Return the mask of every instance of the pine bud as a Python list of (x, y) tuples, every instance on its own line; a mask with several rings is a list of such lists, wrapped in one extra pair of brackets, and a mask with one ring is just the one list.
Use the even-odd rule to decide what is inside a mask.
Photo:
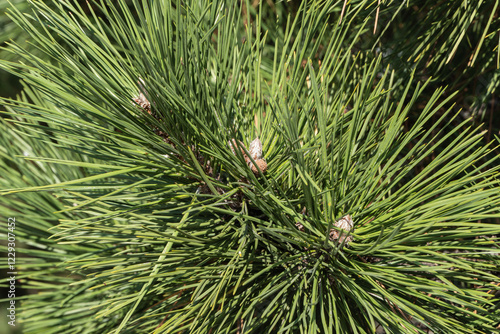
[(262, 158), (262, 144), (258, 137), (255, 139), (250, 143), (249, 152), (253, 160), (254, 159), (256, 161)]
[[(258, 168), (263, 174), (267, 169), (267, 162), (262, 157), (262, 144), (258, 137), (250, 143), (250, 147), (248, 152), (252, 158), (251, 160), (245, 152), (244, 148), (243, 150), (244, 144), (240, 141), (238, 141), (241, 152), (246, 162), (251, 169), (254, 174), (257, 175), (259, 174)], [(239, 147), (235, 139), (233, 139), (228, 142), (228, 146), (229, 146), (233, 154), (236, 155), (236, 149)], [(255, 161), (255, 165), (252, 161), (252, 159)]]
[(134, 102), (149, 113), (151, 113), (151, 105), (149, 101), (146, 98), (143, 93), (140, 93), (138, 97), (133, 98)]
[[(255, 162), (258, 167), (261, 171), (263, 173), (265, 173), (267, 170), (267, 162), (263, 159), (257, 159), (259, 160), (255, 160)], [(252, 171), (255, 175), (257, 175), (259, 174), (258, 170), (254, 164), (250, 162), (251, 167)]]
[(352, 229), (354, 224), (352, 219), (349, 215), (345, 215), (347, 216), (342, 217), (339, 221), (335, 222), (334, 226), (344, 231), (338, 231), (335, 229), (331, 229), (330, 232), (329, 236), (331, 241), (337, 240), (340, 244), (344, 243), (344, 239), (345, 241), (345, 245), (348, 246), (346, 245), (354, 239), (351, 235), (347, 236)]
[(242, 154), (245, 158), (246, 161), (247, 157), (243, 148), (244, 146), (244, 144), (240, 141), (237, 143), (235, 139), (233, 139), (228, 142), (228, 146), (229, 146), (233, 154), (236, 155), (236, 149), (240, 148), (240, 150)]

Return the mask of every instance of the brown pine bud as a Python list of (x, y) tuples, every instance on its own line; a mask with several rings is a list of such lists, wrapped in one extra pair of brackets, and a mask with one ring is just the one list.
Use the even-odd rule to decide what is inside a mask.
[(133, 98), (134, 102), (149, 113), (151, 113), (151, 105), (149, 101), (146, 98), (143, 93), (140, 93), (138, 97)]
[(243, 150), (244, 144), (240, 141), (238, 141), (238, 144), (235, 139), (233, 139), (228, 142), (228, 146), (229, 146), (233, 154), (236, 155), (237, 155), (235, 150), (239, 148), (246, 161), (247, 160), (247, 156), (245, 153), (244, 148)]
[[(250, 154), (251, 158), (245, 153), (244, 144), (240, 141), (237, 142), (235, 139), (231, 139), (228, 143), (228, 145), (235, 156), (237, 151), (238, 146), (239, 147), (243, 156), (245, 161), (255, 175), (259, 175), (259, 169), (263, 174), (267, 169), (267, 163), (262, 157), (262, 144), (258, 137), (250, 143), (250, 148), (247, 152)], [(255, 165), (252, 161), (252, 158), (255, 162)]]
[[(259, 159), (255, 161), (256, 164), (263, 174), (266, 172), (267, 168), (267, 164), (265, 160), (263, 159)], [(251, 164), (250, 162), (252, 171), (255, 175), (259, 175), (258, 169), (256, 167), (252, 162)]]
[(344, 231), (340, 232), (335, 229), (331, 229), (329, 234), (330, 240), (335, 241), (333, 240), (338, 240), (339, 244), (344, 243), (344, 239), (346, 245), (354, 239), (351, 235), (347, 236), (348, 234), (352, 229), (354, 224), (352, 219), (350, 215), (346, 215), (334, 224), (334, 226), (339, 228)]

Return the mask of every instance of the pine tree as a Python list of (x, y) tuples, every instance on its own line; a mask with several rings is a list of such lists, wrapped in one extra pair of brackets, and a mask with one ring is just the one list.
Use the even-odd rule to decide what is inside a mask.
[(25, 333), (373, 333), (380, 328), (389, 333), (494, 333), (500, 320), (498, 263), (499, 163), (491, 146), (483, 144), (483, 131), (469, 120), (461, 121), (451, 105), (457, 95), (439, 87), (427, 96), (432, 80), (422, 81), (384, 65), (382, 55), (356, 51), (368, 28), (366, 0), (343, 8), (342, 1), (312, 1), (301, 3), (290, 16), (283, 4), (273, 16), (262, 7), (236, 1), (97, 1), (85, 7), (74, 1), (62, 0), (48, 4), (32, 0), (33, 12), (11, 11), (12, 20), (27, 32), (38, 52), (32, 52), (13, 42), (7, 47), (23, 61), (1, 60), (0, 67), (23, 78), (24, 90), (19, 99), (3, 99), (8, 111), (1, 124), (2, 216), (16, 217), (17, 269), (22, 286), (35, 292), (19, 298), (19, 317)]

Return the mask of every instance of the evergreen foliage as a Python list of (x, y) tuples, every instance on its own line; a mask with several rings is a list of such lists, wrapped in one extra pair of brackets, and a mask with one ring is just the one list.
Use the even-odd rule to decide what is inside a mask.
[[(377, 13), (371, 1), (354, 1), (343, 9), (343, 1), (310, 1), (299, 4), (292, 16), (285, 11), (292, 5), (278, 4), (273, 16), (262, 2), (256, 7), (237, 1), (98, 1), (88, 4), (67, 0), (51, 2), (31, 1), (32, 10), (26, 13), (12, 7), (11, 19), (30, 36), (30, 50), (12, 41), (6, 49), (22, 60), (1, 59), (0, 68), (23, 78), (24, 91), (18, 99), (3, 99), (7, 111), (1, 121), (0, 208), (3, 217), (15, 216), (19, 258), (16, 265), (23, 287), (35, 292), (21, 297), (20, 314), (24, 333), (375, 333), (379, 327), (390, 333), (494, 333), (499, 323), (499, 162), (492, 145), (484, 145), (482, 129), (469, 119), (461, 120), (452, 103), (458, 96), (436, 86), (432, 79), (421, 81), (420, 63), (403, 71), (391, 64), (391, 58), (355, 51), (363, 41)], [(437, 74), (445, 58), (453, 59), (453, 50), (434, 54)], [(477, 22), (480, 31), (489, 32), (484, 22), (497, 22), (493, 14)], [(450, 33), (449, 46), (461, 42)], [(492, 48), (490, 38), (481, 47)], [(462, 18), (472, 17), (468, 9)], [(419, 48), (408, 50), (415, 56)]]

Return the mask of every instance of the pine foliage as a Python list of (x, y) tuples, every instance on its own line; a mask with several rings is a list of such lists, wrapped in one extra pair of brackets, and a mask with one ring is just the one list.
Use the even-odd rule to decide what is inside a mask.
[[(22, 286), (36, 292), (22, 297), (21, 316), (25, 333), (374, 333), (379, 327), (390, 333), (494, 333), (500, 321), (498, 264), (499, 163), (490, 146), (482, 144), (483, 132), (469, 120), (460, 121), (451, 104), (456, 94), (443, 94), (444, 87), (422, 96), (432, 81), (417, 82), (413, 74), (402, 80), (379, 56), (353, 51), (367, 29), (366, 6), (348, 6), (340, 17), (341, 1), (304, 1), (293, 16), (270, 17), (261, 9), (235, 1), (99, 1), (83, 7), (77, 1), (63, 0), (55, 2), (31, 1), (33, 10), (27, 14), (13, 8), (11, 18), (28, 33), (37, 52), (30, 52), (14, 42), (7, 47), (23, 61), (1, 60), (0, 67), (21, 77), (26, 88), (18, 99), (4, 99), (7, 110), (1, 124), (1, 216), (17, 216), (18, 265)], [(408, 124), (409, 113), (421, 102), (420, 114)]]

